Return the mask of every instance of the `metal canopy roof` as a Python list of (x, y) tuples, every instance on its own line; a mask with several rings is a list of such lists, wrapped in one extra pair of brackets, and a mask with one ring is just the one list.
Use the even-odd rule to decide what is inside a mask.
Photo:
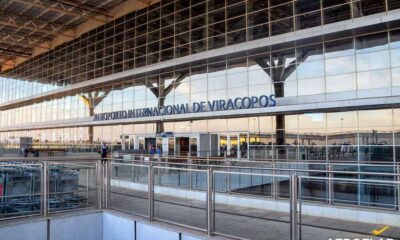
[(45, 48), (38, 46), (45, 42), (50, 42), (55, 36), (64, 36), (73, 39), (75, 35), (64, 33), (69, 30), (73, 30), (79, 25), (88, 20), (92, 20), (101, 23), (105, 23), (107, 19), (112, 17), (107, 14), (108, 10), (124, 2), (124, 0), (84, 0), (80, 1), (76, 0), (0, 0), (0, 66), (9, 60), (13, 60), (17, 57), (31, 57), (33, 52), (34, 47)]

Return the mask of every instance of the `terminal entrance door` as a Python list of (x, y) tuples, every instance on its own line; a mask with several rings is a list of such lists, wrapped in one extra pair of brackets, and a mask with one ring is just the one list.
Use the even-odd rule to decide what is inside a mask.
[(134, 150), (134, 139), (132, 135), (123, 135), (121, 136), (122, 150)]
[(248, 158), (249, 146), (249, 134), (247, 133), (239, 133), (238, 136), (239, 137), (238, 140), (239, 140), (238, 144), (238, 154), (239, 158)]
[(149, 138), (145, 138), (145, 151), (146, 153), (150, 153), (152, 148), (153, 148), (154, 152), (157, 146), (156, 145), (157, 143), (156, 138), (148, 137)]
[(248, 158), (249, 144), (249, 134), (247, 133), (229, 133), (227, 134), (220, 134), (220, 139), (219, 143), (220, 147), (220, 156), (224, 156), (224, 155), (226, 151), (226, 156), (232, 158), (237, 158), (239, 159)]
[(175, 152), (177, 156), (187, 156), (188, 153), (190, 148), (189, 143), (189, 137), (177, 137), (175, 138), (176, 146)]

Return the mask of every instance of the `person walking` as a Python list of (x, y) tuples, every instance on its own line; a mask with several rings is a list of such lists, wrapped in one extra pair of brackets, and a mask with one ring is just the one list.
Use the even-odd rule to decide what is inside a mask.
[(103, 163), (107, 162), (108, 158), (107, 160), (108, 150), (108, 145), (107, 147), (106, 143), (103, 143), (100, 150), (101, 152), (101, 157), (102, 163)]

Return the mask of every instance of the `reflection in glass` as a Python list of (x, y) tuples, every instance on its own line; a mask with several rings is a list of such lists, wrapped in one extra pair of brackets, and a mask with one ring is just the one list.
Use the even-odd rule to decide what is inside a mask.
[(346, 91), (353, 91), (357, 90), (357, 87), (356, 74), (352, 73), (354, 74), (345, 74), (333, 76), (327, 76), (326, 79), (326, 89), (327, 93), (341, 92)]
[(332, 23), (346, 20), (351, 19), (351, 8), (350, 4), (345, 4), (341, 5), (329, 8), (323, 10), (324, 22), (324, 24), (328, 24)]
[(387, 49), (386, 51), (382, 51), (366, 53), (362, 54), (357, 54), (357, 70), (360, 71), (372, 70), (376, 69), (389, 68), (390, 66), (390, 57), (389, 52)]
[(357, 53), (362, 53), (387, 49), (388, 45), (388, 34), (385, 32), (381, 32), (383, 33), (379, 33), (368, 35), (367, 35), (356, 37), (356, 47)]
[(349, 73), (355, 72), (355, 57), (353, 56), (345, 56), (343, 57), (329, 58), (325, 60), (325, 67), (326, 75), (333, 75)]
[(390, 87), (391, 85), (391, 77), (390, 70), (375, 70), (377, 71), (359, 72), (357, 75), (357, 84), (359, 89), (366, 89), (381, 88)]

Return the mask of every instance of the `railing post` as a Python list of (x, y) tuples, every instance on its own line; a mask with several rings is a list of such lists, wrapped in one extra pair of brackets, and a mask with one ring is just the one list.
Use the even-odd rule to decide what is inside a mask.
[(90, 168), (86, 169), (86, 204), (88, 208), (89, 205), (89, 169)]
[(213, 188), (213, 173), (214, 175), (212, 168), (209, 168), (207, 172), (207, 232), (209, 236), (212, 236), (213, 235), (214, 227), (214, 219), (213, 196), (214, 189)]
[(148, 207), (148, 215), (149, 221), (153, 221), (154, 215), (154, 168), (152, 163), (150, 162), (148, 166), (148, 202), (149, 200)]
[(112, 172), (111, 160), (110, 160), (105, 163), (106, 176), (105, 183), (105, 206), (108, 210), (111, 206), (111, 192), (110, 188), (111, 184)]
[(302, 238), (302, 197), (303, 193), (302, 186), (302, 176), (298, 177), (298, 192), (299, 196), (298, 203), (298, 227), (299, 239), (301, 240)]
[(189, 151), (187, 154), (187, 162), (188, 164), (192, 164), (190, 153)]
[(43, 217), (47, 217), (48, 215), (48, 196), (49, 198), (48, 191), (48, 183), (49, 179), (48, 174), (48, 164), (47, 162), (43, 162), (41, 176), (42, 185), (41, 200), (42, 213)]
[(299, 240), (298, 221), (298, 177), (295, 175), (291, 175), (290, 182), (290, 240)]
[(398, 187), (397, 194), (397, 208), (399, 212), (400, 210), (400, 164), (397, 164), (397, 169), (396, 173), (399, 175), (396, 177), (397, 183), (397, 189)]
[(273, 168), (272, 173), (272, 197), (276, 199), (277, 197), (277, 185), (276, 176), (275, 178), (276, 173), (275, 168), (276, 168), (276, 164), (275, 160), (272, 160), (272, 170)]
[(102, 170), (102, 165), (101, 161), (98, 161), (96, 164), (97, 179), (96, 184), (97, 184), (98, 202), (98, 208), (101, 209), (102, 209), (102, 193), (103, 189)]
[(331, 205), (333, 204), (333, 173), (332, 174), (333, 168), (332, 163), (329, 162), (328, 165), (328, 204)]

